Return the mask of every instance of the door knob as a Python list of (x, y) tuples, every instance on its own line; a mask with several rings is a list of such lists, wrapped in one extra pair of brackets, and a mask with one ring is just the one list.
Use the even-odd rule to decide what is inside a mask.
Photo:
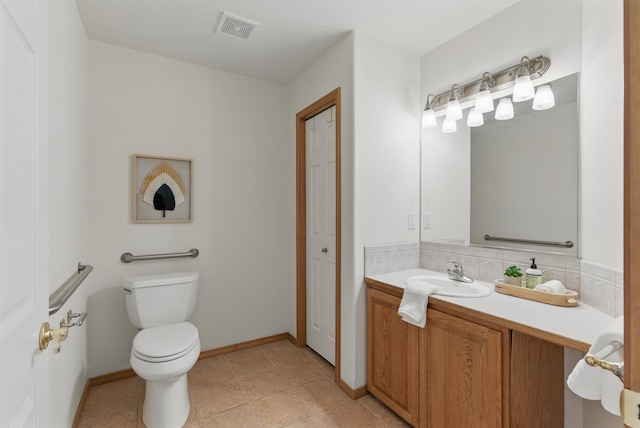
[(321, 249), (322, 253), (325, 253), (325, 255), (328, 251), (329, 250), (325, 247)]

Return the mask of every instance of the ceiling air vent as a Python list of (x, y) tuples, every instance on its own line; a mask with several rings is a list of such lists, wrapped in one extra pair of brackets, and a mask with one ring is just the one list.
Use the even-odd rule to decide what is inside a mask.
[(247, 40), (258, 25), (257, 23), (223, 12), (218, 26), (216, 32), (217, 33), (223, 34), (233, 38)]

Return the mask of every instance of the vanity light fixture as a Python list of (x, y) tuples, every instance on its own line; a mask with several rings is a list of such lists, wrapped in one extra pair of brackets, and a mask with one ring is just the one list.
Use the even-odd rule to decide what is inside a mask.
[(510, 98), (506, 97), (500, 99), (498, 106), (496, 110), (495, 119), (498, 120), (508, 120), (514, 118), (514, 112), (513, 105)]
[(530, 65), (528, 57), (524, 56), (521, 60), (520, 66), (517, 69), (513, 92), (513, 102), (521, 102), (529, 100), (533, 98), (535, 93), (533, 84), (531, 81), (529, 69)]
[(460, 87), (458, 84), (454, 84), (450, 92), (450, 96), (447, 105), (446, 115), (446, 119), (455, 121), (460, 119), (464, 116), (458, 99), (459, 97)]
[(546, 85), (541, 85), (537, 88), (532, 107), (535, 110), (545, 110), (551, 108), (555, 106), (555, 98), (552, 90), (550, 84), (544, 84)]
[[(513, 92), (512, 98), (514, 102), (520, 102), (534, 98), (534, 109), (539, 110), (554, 107), (553, 94), (549, 85), (541, 85), (536, 92), (533, 85), (532, 80), (539, 78), (547, 72), (550, 67), (551, 62), (548, 57), (542, 56), (531, 58), (523, 56), (519, 63), (496, 73), (485, 72), (481, 79), (462, 85), (454, 84), (450, 90), (434, 96), (429, 94), (423, 114), (423, 128), (436, 126), (435, 120), (431, 118), (432, 112), (437, 117), (442, 110), (446, 109), (446, 119), (453, 121), (463, 118), (462, 107), (475, 106), (475, 111), (467, 122), (473, 124), (468, 126), (481, 126), (476, 124), (479, 120), (477, 114), (489, 112), (494, 110), (493, 96), (497, 93), (503, 93), (512, 88)], [(513, 107), (510, 97), (505, 100), (501, 100), (496, 111), (496, 119), (505, 120), (513, 117)], [(453, 132), (451, 123), (447, 123), (447, 127), (443, 124), (443, 132)]]
[(427, 98), (427, 102), (424, 109), (422, 119), (422, 128), (431, 128), (437, 126), (437, 122), (435, 112), (432, 107), (431, 102), (434, 96), (433, 94), (429, 94)]
[(493, 99), (491, 95), (490, 88), (491, 85), (495, 84), (493, 77), (490, 72), (485, 72), (482, 78), (482, 82), (477, 97), (475, 101), (475, 111), (481, 114), (493, 111), (494, 107)]
[(479, 112), (478, 112), (476, 107), (472, 107), (469, 112), (467, 119), (467, 126), (472, 127), (476, 127), (480, 126), (484, 124), (483, 114)]

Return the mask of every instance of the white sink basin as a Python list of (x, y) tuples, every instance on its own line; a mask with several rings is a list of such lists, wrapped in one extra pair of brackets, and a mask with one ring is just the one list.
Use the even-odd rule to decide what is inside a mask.
[(456, 297), (483, 297), (491, 294), (491, 290), (486, 286), (476, 283), (466, 283), (452, 280), (443, 276), (426, 275), (422, 276), (416, 276), (410, 277), (405, 280), (405, 284), (411, 281), (420, 281), (432, 285), (438, 286), (440, 288), (433, 294)]

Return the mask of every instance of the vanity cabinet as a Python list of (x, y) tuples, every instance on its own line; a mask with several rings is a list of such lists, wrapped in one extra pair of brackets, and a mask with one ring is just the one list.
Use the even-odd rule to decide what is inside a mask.
[(503, 427), (504, 407), (505, 402), (503, 345), (509, 332), (496, 328), (492, 328), (476, 323), (430, 308), (427, 312), (427, 323), (425, 328), (420, 330), (419, 345), (419, 355), (420, 389), (419, 402), (421, 427), (477, 427), (496, 428)]
[(369, 283), (367, 291), (367, 390), (414, 427), (427, 428), (472, 427), (501, 428), (562, 428), (564, 424), (564, 347), (549, 340), (518, 331), (501, 324), (501, 320), (467, 311), (449, 302), (434, 299), (428, 306), (426, 328), (420, 328), (403, 321), (397, 312), (402, 298), (403, 289)]
[(368, 391), (413, 426), (418, 426), (418, 350), (419, 328), (411, 324), (404, 322), (398, 314), (401, 296), (383, 292), (370, 288), (367, 293), (367, 363), (367, 387)]

